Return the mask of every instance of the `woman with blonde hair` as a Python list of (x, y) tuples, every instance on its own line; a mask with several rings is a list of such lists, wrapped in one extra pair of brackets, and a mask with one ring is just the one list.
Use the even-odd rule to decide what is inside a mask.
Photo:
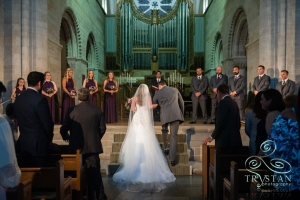
[(87, 76), (86, 80), (85, 78), (83, 84), (83, 86), (81, 87), (89, 89), (90, 92), (89, 101), (90, 104), (96, 106), (97, 104), (97, 98), (96, 94), (98, 91), (98, 87), (97, 82), (94, 77), (94, 72), (93, 70), (89, 70)]
[(104, 93), (105, 91), (104, 98), (104, 111), (106, 123), (112, 123), (117, 122), (117, 112), (116, 103), (118, 88), (118, 84), (116, 80), (114, 78), (114, 74), (111, 70), (108, 74), (107, 78), (104, 82), (103, 87)]
[(62, 117), (61, 121), (63, 122), (65, 118), (66, 113), (68, 108), (74, 106), (75, 104), (75, 98), (76, 92), (75, 81), (73, 78), (73, 69), (69, 68), (67, 68), (67, 69), (64, 76), (62, 80), (62, 87), (63, 91), (62, 102)]
[(43, 84), (43, 88), (42, 93), (46, 98), (47, 99), (50, 110), (50, 111), (52, 118), (53, 123), (55, 123), (55, 101), (54, 96), (57, 92), (57, 87), (54, 81), (51, 80), (51, 73), (48, 71), (44, 72), (45, 80)]

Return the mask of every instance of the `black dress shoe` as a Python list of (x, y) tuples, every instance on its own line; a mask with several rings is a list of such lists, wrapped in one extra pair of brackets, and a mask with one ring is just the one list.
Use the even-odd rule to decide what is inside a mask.
[(168, 148), (164, 150), (164, 154), (167, 155), (169, 155), (169, 148)]
[(191, 121), (191, 122), (188, 123), (190, 124), (196, 124), (196, 122), (195, 121)]
[(210, 122), (210, 124), (215, 124), (215, 122)]
[(203, 124), (207, 124), (207, 122), (203, 122)]
[(176, 162), (175, 161), (171, 161), (171, 165), (174, 166), (176, 165)]

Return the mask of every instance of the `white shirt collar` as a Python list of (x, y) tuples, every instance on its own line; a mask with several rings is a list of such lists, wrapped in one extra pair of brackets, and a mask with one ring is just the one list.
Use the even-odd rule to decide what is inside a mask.
[(224, 95), (222, 99), (222, 101), (225, 97), (229, 96), (229, 94), (225, 95)]
[(36, 89), (32, 87), (28, 87), (27, 89), (31, 89), (37, 92), (38, 93), (39, 93)]
[(265, 76), (264, 75), (263, 73), (262, 75), (258, 75), (261, 77)]

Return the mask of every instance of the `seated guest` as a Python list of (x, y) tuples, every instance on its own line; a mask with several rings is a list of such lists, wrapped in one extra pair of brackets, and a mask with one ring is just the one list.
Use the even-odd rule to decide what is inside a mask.
[(0, 199), (6, 199), (6, 188), (14, 187), (18, 185), (20, 180), (21, 172), (18, 166), (13, 141), (11, 129), (8, 122), (7, 121), (1, 114), (0, 117), (0, 150), (1, 154), (0, 159)]
[[(249, 109), (246, 114), (245, 131), (245, 132), (248, 136), (250, 140), (249, 141), (249, 145), (250, 155), (255, 155), (257, 154), (256, 145), (257, 129), (257, 125), (259, 121), (263, 118), (265, 118), (265, 112), (262, 108), (260, 101), (261, 101), (261, 96), (262, 92), (257, 92), (259, 93), (255, 96), (254, 103), (248, 105), (250, 109)], [(265, 131), (263, 131), (263, 135), (267, 136), (266, 135)], [(264, 129), (265, 124), (262, 125), (263, 129)], [(264, 141), (265, 140), (263, 140), (259, 145)], [(259, 129), (260, 133), (258, 134), (261, 134), (261, 132)], [(254, 93), (252, 93), (253, 95), (254, 97)]]
[(296, 114), (295, 109), (297, 102), (297, 95), (291, 94), (292, 95), (288, 95), (283, 99), (286, 107), (287, 108), (283, 111), (281, 113), (282, 116), (290, 119), (296, 120)]
[[(295, 102), (298, 101), (296, 106), (297, 110), (294, 117), (293, 109), (289, 108), (285, 110), (280, 114), (276, 118), (272, 126), (268, 139), (266, 143), (271, 145), (267, 147), (274, 147), (264, 151), (265, 155), (272, 159), (277, 159), (277, 164), (282, 163), (283, 165), (279, 168), (276, 169), (274, 174), (275, 176), (274, 180), (280, 180), (276, 177), (284, 175), (286, 177), (291, 177), (290, 184), (279, 184), (275, 186), (278, 189), (282, 189), (291, 191), (292, 199), (297, 199), (296, 196), (299, 198), (300, 182), (300, 141), (298, 123), (296, 119), (300, 120), (300, 114), (299, 109), (300, 103), (299, 98), (297, 101), (295, 96), (287, 96), (285, 99), (285, 103), (289, 102), (287, 107), (295, 107)], [(300, 95), (300, 91), (299, 89), (298, 95)]]

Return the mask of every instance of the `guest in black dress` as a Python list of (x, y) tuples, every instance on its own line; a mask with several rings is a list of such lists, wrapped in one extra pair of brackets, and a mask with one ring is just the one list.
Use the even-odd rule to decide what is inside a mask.
[(104, 110), (106, 123), (113, 123), (117, 122), (117, 107), (116, 103), (118, 88), (118, 84), (116, 80), (114, 78), (114, 74), (113, 72), (109, 72), (107, 78), (104, 82), (103, 87), (104, 93), (105, 91), (104, 98)]
[(89, 70), (88, 73), (88, 78), (84, 80), (83, 85), (82, 87), (85, 88), (89, 89), (90, 93), (89, 102), (91, 105), (97, 106), (97, 95), (96, 95), (98, 91), (98, 87), (97, 82), (94, 78), (94, 72), (93, 70)]
[(54, 81), (51, 80), (51, 73), (48, 71), (44, 73), (45, 77), (45, 80), (43, 84), (43, 88), (42, 93), (47, 99), (50, 110), (50, 111), (52, 118), (53, 123), (55, 123), (55, 101), (54, 96), (57, 92), (57, 87)]
[(62, 87), (63, 91), (62, 100), (62, 117), (61, 121), (63, 122), (65, 118), (66, 114), (68, 108), (74, 106), (75, 104), (76, 87), (75, 81), (73, 78), (73, 69), (69, 68), (67, 68), (67, 69), (64, 76), (62, 80)]
[[(25, 82), (26, 81), (22, 78), (18, 78), (16, 86), (13, 90), (11, 95), (11, 99), (14, 101), (24, 92), (26, 91)], [(14, 128), (17, 133), (18, 131), (18, 125), (16, 117), (14, 120), (15, 126)]]

